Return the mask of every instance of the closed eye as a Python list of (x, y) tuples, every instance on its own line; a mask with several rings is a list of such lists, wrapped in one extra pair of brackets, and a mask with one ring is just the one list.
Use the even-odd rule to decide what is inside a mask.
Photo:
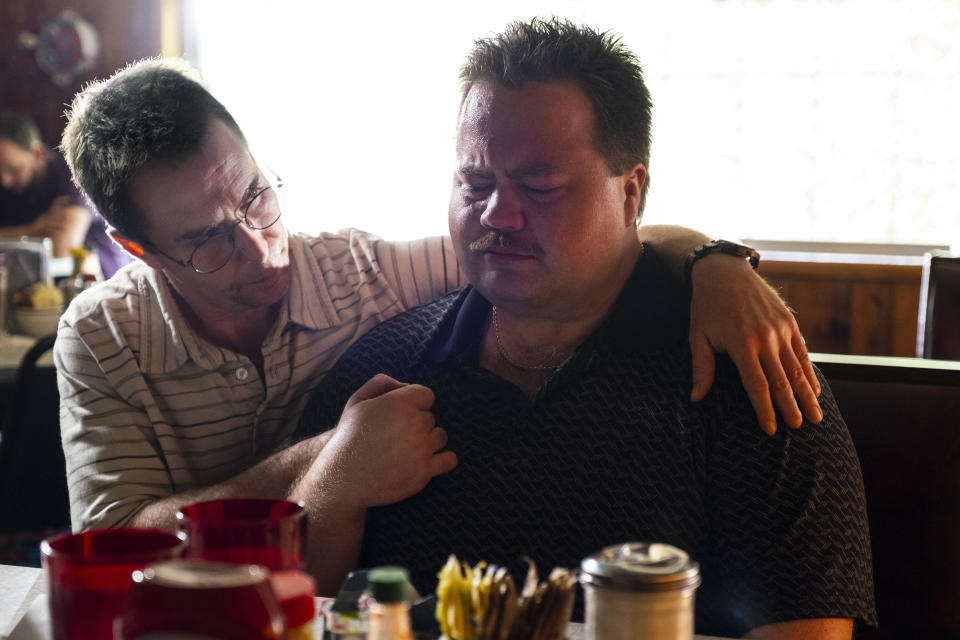
[(561, 187), (536, 188), (527, 186), (526, 189), (529, 193), (544, 195), (555, 193), (561, 189)]
[(460, 188), (468, 198), (475, 199), (481, 198), (485, 196), (491, 191), (493, 187), (492, 183), (472, 183), (461, 181), (460, 184)]
[(237, 224), (228, 222), (224, 222), (213, 226), (206, 230), (200, 238), (194, 244), (194, 248), (197, 248), (211, 239), (231, 232)]
[(261, 194), (269, 188), (269, 186), (261, 186), (258, 180), (255, 179), (248, 187), (245, 194), (239, 209), (241, 212), (245, 213)]

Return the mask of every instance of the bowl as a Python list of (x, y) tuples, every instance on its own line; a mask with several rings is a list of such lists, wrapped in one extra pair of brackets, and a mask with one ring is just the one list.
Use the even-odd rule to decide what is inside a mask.
[(27, 307), (14, 306), (14, 317), (20, 332), (26, 335), (39, 338), (57, 332), (59, 320), (62, 311), (62, 307), (46, 309), (35, 309)]

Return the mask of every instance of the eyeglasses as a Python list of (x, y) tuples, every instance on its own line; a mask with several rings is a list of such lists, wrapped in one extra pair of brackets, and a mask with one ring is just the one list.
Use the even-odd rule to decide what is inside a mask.
[(270, 184), (254, 192), (251, 198), (239, 207), (237, 211), (238, 220), (227, 228), (217, 231), (206, 237), (195, 247), (187, 260), (178, 259), (162, 251), (150, 244), (151, 249), (183, 267), (189, 267), (199, 274), (209, 274), (217, 271), (227, 264), (234, 254), (236, 247), (235, 231), (238, 225), (242, 223), (252, 230), (261, 231), (274, 225), (280, 218), (284, 207), (283, 194), (283, 181), (277, 176)]

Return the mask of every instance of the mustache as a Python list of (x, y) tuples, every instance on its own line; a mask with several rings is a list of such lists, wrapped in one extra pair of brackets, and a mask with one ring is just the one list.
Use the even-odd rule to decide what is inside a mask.
[(539, 247), (534, 244), (524, 242), (517, 240), (514, 236), (491, 230), (475, 240), (468, 245), (468, 250), (480, 252), (485, 251), (493, 247), (497, 247), (537, 256), (540, 254)]

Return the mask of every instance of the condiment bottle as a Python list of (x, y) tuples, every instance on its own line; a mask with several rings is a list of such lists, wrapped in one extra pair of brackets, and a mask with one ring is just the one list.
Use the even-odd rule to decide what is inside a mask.
[(581, 561), (581, 580), (585, 594), (585, 640), (691, 640), (693, 636), (695, 591), (701, 581), (698, 564), (690, 560), (687, 553), (673, 546), (657, 543), (628, 543), (609, 547)]
[(380, 567), (371, 570), (368, 575), (368, 584), (373, 599), (370, 606), (369, 626), (367, 640), (412, 640), (412, 636), (409, 607), (405, 599), (405, 594), (409, 576), (408, 572), (400, 567)]

